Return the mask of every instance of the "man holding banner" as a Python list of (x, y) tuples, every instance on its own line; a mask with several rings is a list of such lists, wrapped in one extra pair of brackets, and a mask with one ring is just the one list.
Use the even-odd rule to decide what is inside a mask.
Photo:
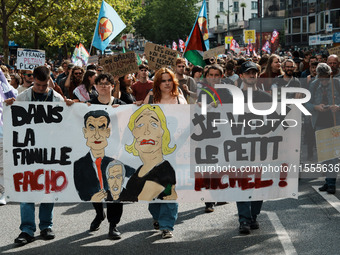
[[(60, 94), (49, 88), (48, 83), (50, 79), (50, 72), (48, 68), (44, 66), (39, 66), (33, 70), (33, 86), (27, 89), (17, 97), (17, 101), (29, 101), (52, 102), (61, 102), (65, 101), (68, 106), (73, 104), (72, 100), (65, 99)], [(18, 237), (14, 241), (16, 244), (23, 245), (34, 241), (34, 232), (36, 231), (35, 216), (35, 207), (34, 203), (20, 203), (21, 221), (20, 230), (22, 231)], [(39, 227), (41, 231), (40, 234), (43, 239), (48, 240), (54, 239), (55, 235), (52, 229), (53, 224), (52, 220), (54, 203), (41, 203), (39, 207), (39, 218), (40, 222)], [(8, 105), (12, 105), (16, 99), (10, 98), (4, 101)]]
[[(340, 100), (340, 82), (336, 79), (330, 78), (332, 71), (331, 67), (324, 63), (320, 63), (317, 67), (316, 71), (319, 78), (312, 82), (309, 89), (311, 93), (311, 97), (310, 101), (306, 104), (306, 108), (312, 113), (312, 125), (316, 131), (325, 129), (330, 128), (336, 125), (340, 125), (340, 106), (339, 108)], [(336, 190), (336, 179), (337, 173), (333, 170), (335, 165), (339, 162), (338, 158), (335, 158), (322, 162), (324, 166), (326, 166), (328, 171), (326, 177), (326, 182), (323, 186), (318, 189), (321, 191), (326, 191), (330, 194), (335, 194)]]

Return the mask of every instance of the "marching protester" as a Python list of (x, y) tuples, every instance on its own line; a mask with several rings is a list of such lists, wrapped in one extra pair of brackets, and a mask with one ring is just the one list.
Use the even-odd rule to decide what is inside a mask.
[(196, 91), (197, 89), (195, 81), (192, 77), (189, 76), (184, 74), (185, 69), (186, 65), (186, 62), (184, 58), (177, 58), (176, 63), (176, 70), (175, 75), (176, 73), (176, 79), (178, 80), (179, 84), (179, 88), (182, 90), (184, 98), (186, 99), (188, 103), (194, 103), (196, 100), (197, 96)]
[(60, 86), (65, 97), (72, 99), (74, 99), (74, 95), (73, 93), (74, 89), (80, 85), (82, 83), (83, 79), (84, 72), (83, 68), (82, 68), (78, 66), (73, 66), (71, 64), (67, 67), (72, 69), (73, 70), (69, 70), (68, 76), (62, 79), (60, 83)]
[(23, 83), (17, 88), (18, 94), (19, 94), (25, 90), (32, 86), (33, 82), (33, 71), (29, 70), (23, 70), (21, 71), (22, 79)]
[(60, 86), (61, 86), (61, 80), (67, 77), (68, 77), (69, 73), (72, 69), (74, 65), (72, 64), (71, 63), (69, 60), (64, 60), (66, 61), (63, 61), (61, 66), (63, 71), (64, 72), (60, 73), (61, 70), (58, 68), (59, 75), (58, 76), (56, 79), (56, 83)]
[[(250, 87), (253, 90), (252, 99), (254, 103), (259, 102), (272, 102), (272, 97), (267, 93), (257, 88), (257, 82), (258, 68), (255, 63), (249, 61), (242, 64), (241, 69), (242, 89), (246, 103), (248, 100), (248, 96), (247, 91)], [(238, 213), (240, 226), (239, 227), (239, 232), (242, 234), (249, 234), (250, 230), (254, 230), (259, 228), (259, 224), (257, 220), (257, 217), (260, 213), (262, 207), (263, 201), (238, 201), (237, 204)]]
[[(177, 78), (176, 80), (175, 75), (169, 68), (160, 68), (155, 74), (154, 82), (153, 86), (153, 90), (149, 92), (144, 101), (144, 104), (188, 104), (183, 96), (183, 95), (178, 92), (178, 88), (179, 84)], [(174, 226), (178, 216), (178, 204), (175, 202), (171, 203), (149, 203), (149, 210), (153, 217), (154, 221), (154, 228), (162, 231), (162, 238), (164, 239), (173, 237)], [(149, 172), (147, 170), (146, 174)]]
[(133, 77), (131, 74), (127, 74), (119, 78), (119, 83), (117, 87), (119, 88), (121, 94), (120, 95), (120, 99), (127, 104), (132, 104), (136, 102), (136, 100), (134, 96), (133, 95), (133, 91), (131, 87), (133, 83), (134, 82)]
[(97, 72), (94, 70), (87, 70), (84, 75), (83, 79), (82, 84), (76, 87), (73, 92), (75, 101), (85, 102), (89, 100), (98, 96), (97, 90), (96, 89), (94, 85), (95, 85), (95, 80), (97, 76)]
[[(69, 106), (73, 104), (72, 100), (65, 99), (58, 93), (51, 89), (48, 83), (52, 82), (50, 78), (50, 70), (45, 66), (38, 66), (33, 71), (33, 85), (18, 95), (17, 99), (13, 98), (6, 99), (5, 102), (8, 105), (12, 105), (16, 101), (27, 101), (32, 102), (36, 101), (43, 102), (65, 102)], [(19, 245), (24, 245), (35, 240), (34, 233), (36, 231), (35, 216), (35, 207), (34, 203), (20, 203), (21, 221), (20, 228), (21, 232), (14, 242)], [(54, 239), (55, 235), (52, 229), (53, 224), (52, 220), (53, 214), (54, 203), (41, 203), (39, 207), (39, 221), (40, 219), (39, 227), (41, 231), (40, 235), (43, 239), (48, 240)]]
[(340, 79), (339, 61), (339, 57), (336, 55), (330, 55), (327, 59), (327, 64), (331, 67), (332, 71), (332, 77), (338, 79)]
[(131, 88), (133, 92), (133, 96), (135, 97), (136, 101), (142, 101), (144, 100), (146, 96), (152, 88), (153, 86), (153, 81), (149, 80), (148, 73), (149, 73), (149, 69), (148, 65), (144, 64), (140, 64), (138, 67), (139, 71), (138, 72), (138, 81), (135, 82), (131, 87)]
[(281, 61), (279, 56), (275, 54), (272, 54), (269, 58), (265, 70), (261, 73), (259, 77), (257, 87), (265, 91), (270, 92), (271, 87), (273, 79), (274, 78), (278, 76), (283, 74), (281, 67)]

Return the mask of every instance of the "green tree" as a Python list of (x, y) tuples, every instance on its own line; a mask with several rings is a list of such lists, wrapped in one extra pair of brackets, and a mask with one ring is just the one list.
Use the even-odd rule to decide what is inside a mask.
[(144, 7), (140, 17), (136, 19), (133, 25), (137, 33), (149, 40), (161, 44), (168, 43), (174, 40), (182, 39), (189, 35), (194, 23), (199, 10), (196, 6), (197, 0), (175, 0), (171, 1), (153, 0), (145, 0)]
[(0, 13), (0, 24), (2, 31), (2, 36), (4, 55), (4, 60), (6, 64), (8, 64), (9, 48), (8, 44), (9, 42), (9, 30), (8, 28), (11, 16), (14, 14), (19, 5), (23, 0), (1, 0)]

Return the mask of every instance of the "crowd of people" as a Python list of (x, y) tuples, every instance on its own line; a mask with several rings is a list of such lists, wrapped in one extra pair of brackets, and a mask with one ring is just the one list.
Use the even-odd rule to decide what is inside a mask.
[[(308, 159), (315, 161), (313, 151), (315, 146), (314, 131), (331, 127), (340, 123), (340, 73), (338, 56), (307, 52), (288, 52), (283, 56), (275, 54), (265, 54), (261, 57), (229, 54), (214, 58), (208, 59), (204, 67), (193, 65), (183, 58), (179, 57), (176, 61), (174, 69), (166, 67), (156, 70), (149, 70), (146, 60), (139, 66), (137, 73), (127, 74), (121, 77), (114, 77), (110, 74), (105, 72), (103, 67), (93, 63), (85, 67), (76, 66), (68, 60), (64, 60), (58, 68), (48, 64), (38, 67), (33, 70), (8, 70), (5, 65), (1, 66), (2, 73), (8, 81), (13, 95), (3, 96), (3, 101), (9, 105), (16, 101), (64, 101), (70, 106), (74, 103), (81, 103), (111, 105), (135, 104), (139, 106), (143, 104), (193, 104), (202, 102), (202, 96), (207, 93), (212, 96), (206, 97), (207, 103), (214, 107), (218, 95), (224, 103), (233, 103), (233, 98), (227, 90), (218, 88), (214, 89), (216, 84), (226, 83), (242, 88), (246, 102), (249, 88), (253, 89), (252, 102), (272, 102), (272, 89), (278, 89), (278, 100), (281, 100), (280, 89), (288, 87), (299, 87), (308, 89), (312, 95), (306, 106), (313, 116), (304, 118), (303, 128), (304, 138), (307, 145)], [(149, 210), (153, 218), (153, 227), (162, 231), (162, 238), (171, 238), (178, 213), (178, 203), (150, 203)], [(246, 234), (260, 227), (257, 217), (261, 210), (263, 201), (256, 201), (248, 202), (238, 201), (237, 205), (239, 220), (239, 233)], [(21, 203), (21, 216), (20, 235), (15, 239), (15, 243), (22, 245), (33, 241), (36, 228), (34, 217), (34, 203)], [(39, 209), (39, 213), (41, 236), (45, 239), (52, 239), (56, 236), (52, 230), (52, 221), (53, 203), (46, 204), (42, 203)], [(123, 211), (123, 204), (115, 203), (107, 206), (107, 217), (110, 223), (109, 237), (113, 239), (121, 239), (121, 233), (116, 229)], [(90, 231), (97, 231), (106, 216), (102, 203), (93, 203), (96, 213), (95, 219), (90, 225)], [(328, 174), (325, 183), (319, 190), (334, 194), (336, 190), (336, 174)], [(142, 178), (155, 166), (144, 163), (137, 177)], [(205, 213), (214, 212), (215, 202), (210, 202), (205, 204)], [(300, 93), (288, 93), (287, 98), (300, 98), (304, 96)], [(338, 160), (334, 159), (324, 163), (331, 165), (337, 164)], [(5, 204), (6, 200), (2, 196), (0, 203)], [(0, 192), (4, 192), (2, 181)]]

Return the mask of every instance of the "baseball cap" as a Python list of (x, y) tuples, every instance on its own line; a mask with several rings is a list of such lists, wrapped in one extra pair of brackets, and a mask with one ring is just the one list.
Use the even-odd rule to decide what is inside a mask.
[(254, 62), (248, 61), (243, 63), (242, 62), (241, 69), (241, 73), (244, 73), (252, 69), (257, 70), (255, 71), (259, 71), (256, 64)]
[(73, 63), (69, 63), (71, 64), (68, 64), (68, 69), (72, 69), (75, 65)]

